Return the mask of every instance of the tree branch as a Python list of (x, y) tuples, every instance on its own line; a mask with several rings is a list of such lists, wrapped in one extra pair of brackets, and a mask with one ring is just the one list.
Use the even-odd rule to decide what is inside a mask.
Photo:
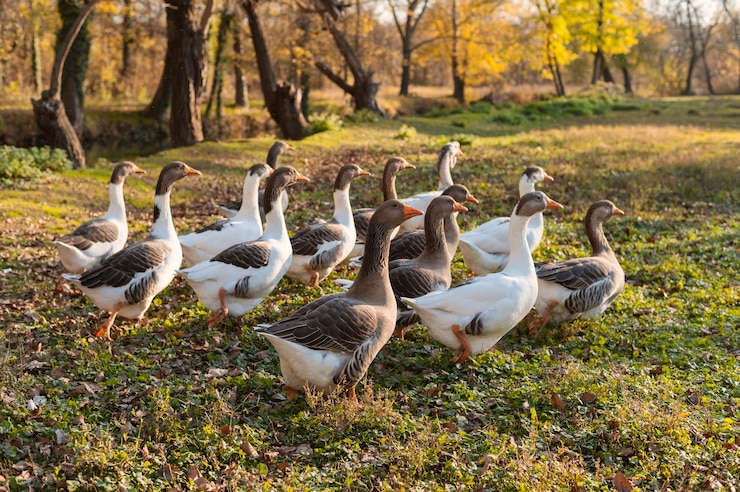
[(85, 6), (68, 32), (56, 55), (52, 71), (49, 92), (51, 98), (56, 98), (58, 93), (61, 82), (63, 67), (72, 45), (93, 8), (97, 4), (98, 0), (91, 0)]
[(344, 80), (332, 71), (327, 65), (317, 60), (314, 64), (323, 74), (338, 86), (344, 91), (351, 94), (354, 88), (351, 86)]
[(205, 34), (208, 28), (209, 23), (211, 19), (212, 14), (214, 5), (214, 0), (207, 0), (204, 11), (201, 17), (200, 22), (200, 30)]

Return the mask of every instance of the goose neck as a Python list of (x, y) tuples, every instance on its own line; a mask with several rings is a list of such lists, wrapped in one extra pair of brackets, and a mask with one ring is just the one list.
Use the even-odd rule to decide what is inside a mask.
[(110, 183), (109, 186), (109, 207), (106, 215), (111, 218), (126, 219), (125, 203), (123, 193), (123, 182), (118, 184)]
[(177, 241), (177, 234), (174, 227), (170, 203), (170, 193), (169, 190), (163, 194), (156, 195), (154, 200), (153, 223), (151, 232), (151, 236), (160, 239), (167, 241), (172, 240)]
[(354, 222), (349, 193), (349, 188), (345, 189), (335, 189), (334, 194), (334, 219), (341, 224), (350, 227), (354, 227)]
[(535, 270), (530, 250), (526, 238), (527, 228), (530, 218), (512, 214), (509, 226), (509, 260), (507, 265), (503, 271), (508, 274), (516, 273), (527, 274), (529, 273), (534, 274)]
[(250, 176), (248, 176), (245, 180), (243, 188), (242, 204), (236, 215), (241, 219), (252, 219), (260, 221), (258, 201), (258, 191), (260, 179)]

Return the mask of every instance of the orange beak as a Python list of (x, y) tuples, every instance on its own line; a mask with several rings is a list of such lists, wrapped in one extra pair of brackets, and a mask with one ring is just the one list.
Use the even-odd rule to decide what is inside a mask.
[(561, 204), (553, 200), (548, 197), (547, 200), (547, 204), (546, 209), (548, 210), (561, 209), (565, 208)]
[(544, 173), (544, 180), (547, 181), (554, 181), (554, 178), (546, 173)]
[(479, 204), (480, 203), (478, 199), (474, 196), (472, 194), (468, 194), (465, 201), (470, 202), (477, 204)]
[(303, 183), (310, 182), (310, 179), (302, 174), (300, 172), (296, 171), (296, 181), (299, 182)]
[(146, 174), (146, 171), (139, 167), (140, 166), (134, 165), (134, 173), (139, 174)]
[(613, 213), (613, 214), (620, 215), (625, 215), (625, 212), (620, 209), (615, 207)]
[(407, 162), (404, 165), (403, 169), (415, 169), (415, 166)]
[(294, 147), (288, 144), (286, 144), (286, 146), (285, 150), (288, 151), (295, 150)]
[(455, 201), (453, 209), (456, 212), (463, 212), (468, 211), (468, 208), (461, 204)]
[(407, 219), (417, 216), (423, 215), (423, 211), (420, 210), (416, 208), (408, 206), (409, 205), (404, 205), (403, 207), (404, 215), (405, 219)]
[(201, 172), (191, 167), (186, 165), (186, 175), (189, 176), (201, 176), (202, 174)]
[(372, 176), (372, 174), (362, 169), (360, 169), (359, 174), (359, 176)]

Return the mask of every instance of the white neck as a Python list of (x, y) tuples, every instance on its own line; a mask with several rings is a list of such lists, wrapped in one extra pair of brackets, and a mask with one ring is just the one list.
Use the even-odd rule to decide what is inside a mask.
[(170, 194), (169, 192), (163, 195), (156, 195), (154, 201), (155, 208), (159, 210), (159, 214), (152, 226), (151, 233), (150, 235), (155, 238), (164, 240), (177, 242), (177, 233), (174, 227), (170, 205)]
[(264, 233), (260, 238), (265, 239), (288, 240), (288, 233), (282, 208), (280, 205), (283, 196), (286, 192), (284, 189), (278, 196), (278, 199), (272, 203), (272, 208), (266, 216)]
[(123, 183), (118, 184), (110, 183), (109, 186), (109, 207), (105, 217), (126, 220), (126, 215), (125, 204), (123, 194)]
[(527, 226), (530, 218), (512, 214), (509, 226), (509, 261), (503, 272), (509, 275), (535, 275), (535, 270), (530, 250), (526, 240)]
[(535, 191), (535, 184), (525, 175), (520, 179), (519, 186), (519, 196), (521, 197), (528, 193)]
[(438, 184), (438, 190), (444, 190), (450, 186), (454, 185), (454, 183), (451, 174), (451, 170), (450, 161), (451, 157), (445, 156), (440, 164), (438, 172), (439, 177)]
[(333, 217), (337, 222), (354, 230), (354, 223), (349, 194), (349, 189), (334, 189), (334, 206), (335, 208)]
[(248, 175), (244, 180), (242, 204), (239, 210), (235, 216), (242, 220), (247, 220), (256, 222), (261, 224), (258, 201), (259, 201), (258, 192), (260, 181), (260, 177), (256, 175)]

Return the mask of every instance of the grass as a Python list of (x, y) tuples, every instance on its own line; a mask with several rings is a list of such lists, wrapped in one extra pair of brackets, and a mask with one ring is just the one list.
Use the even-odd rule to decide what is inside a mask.
[[(516, 327), (492, 350), (463, 365), (452, 365), (452, 351), (436, 344), (418, 325), (404, 341), (394, 339), (383, 349), (358, 389), (360, 406), (353, 406), (342, 396), (309, 394), (285, 404), (277, 356), (271, 346), (251, 331), (254, 324), (274, 321), (334, 287), (328, 282), (312, 290), (286, 279), (252, 314), (207, 331), (207, 312), (179, 278), (154, 301), (146, 327), (121, 320), (116, 341), (103, 344), (91, 335), (100, 315), (94, 306), (75, 289), (59, 295), (52, 290), (61, 269), (50, 241), (106, 208), (108, 168), (63, 172), (22, 190), (4, 188), (0, 201), (4, 233), (0, 253), (0, 334), (0, 488), (89, 490), (224, 489), (335, 490), (613, 490), (623, 474), (635, 490), (699, 490), (737, 487), (739, 475), (740, 333), (740, 239), (738, 98), (637, 101), (635, 109), (522, 121), (521, 125), (492, 121), (490, 112), (479, 109), (426, 118), (409, 117), (375, 123), (353, 123), (301, 140), (282, 160), (310, 176), (313, 182), (293, 192), (288, 221), (290, 231), (331, 212), (331, 181), (340, 164), (356, 162), (377, 176), (352, 182), (353, 205), (375, 206), (380, 196), (378, 181), (385, 158), (399, 153), (418, 167), (399, 176), (397, 186), (401, 196), (436, 186), (433, 164), (439, 147), (455, 135), (468, 138), (453, 176), (482, 201), (458, 219), (464, 231), (493, 216), (508, 215), (516, 200), (518, 175), (526, 165), (542, 165), (556, 180), (540, 187), (566, 208), (547, 215), (544, 241), (534, 255), (539, 260), (589, 254), (581, 218), (592, 201), (608, 197), (627, 213), (606, 224), (606, 233), (628, 276), (625, 291), (601, 318), (544, 330), (535, 340)], [(213, 205), (239, 195), (245, 165), (263, 159), (272, 139), (260, 138), (168, 151), (135, 160), (148, 174), (129, 178), (125, 186), (132, 240), (143, 238), (149, 227), (153, 184), (162, 165), (177, 158), (203, 171), (203, 178), (178, 182), (173, 197), (176, 226), (182, 233), (214, 220)], [(453, 264), (454, 279), (464, 280), (467, 271), (459, 255)], [(340, 269), (333, 277), (353, 276), (352, 269)], [(36, 396), (37, 410), (27, 408)]]

